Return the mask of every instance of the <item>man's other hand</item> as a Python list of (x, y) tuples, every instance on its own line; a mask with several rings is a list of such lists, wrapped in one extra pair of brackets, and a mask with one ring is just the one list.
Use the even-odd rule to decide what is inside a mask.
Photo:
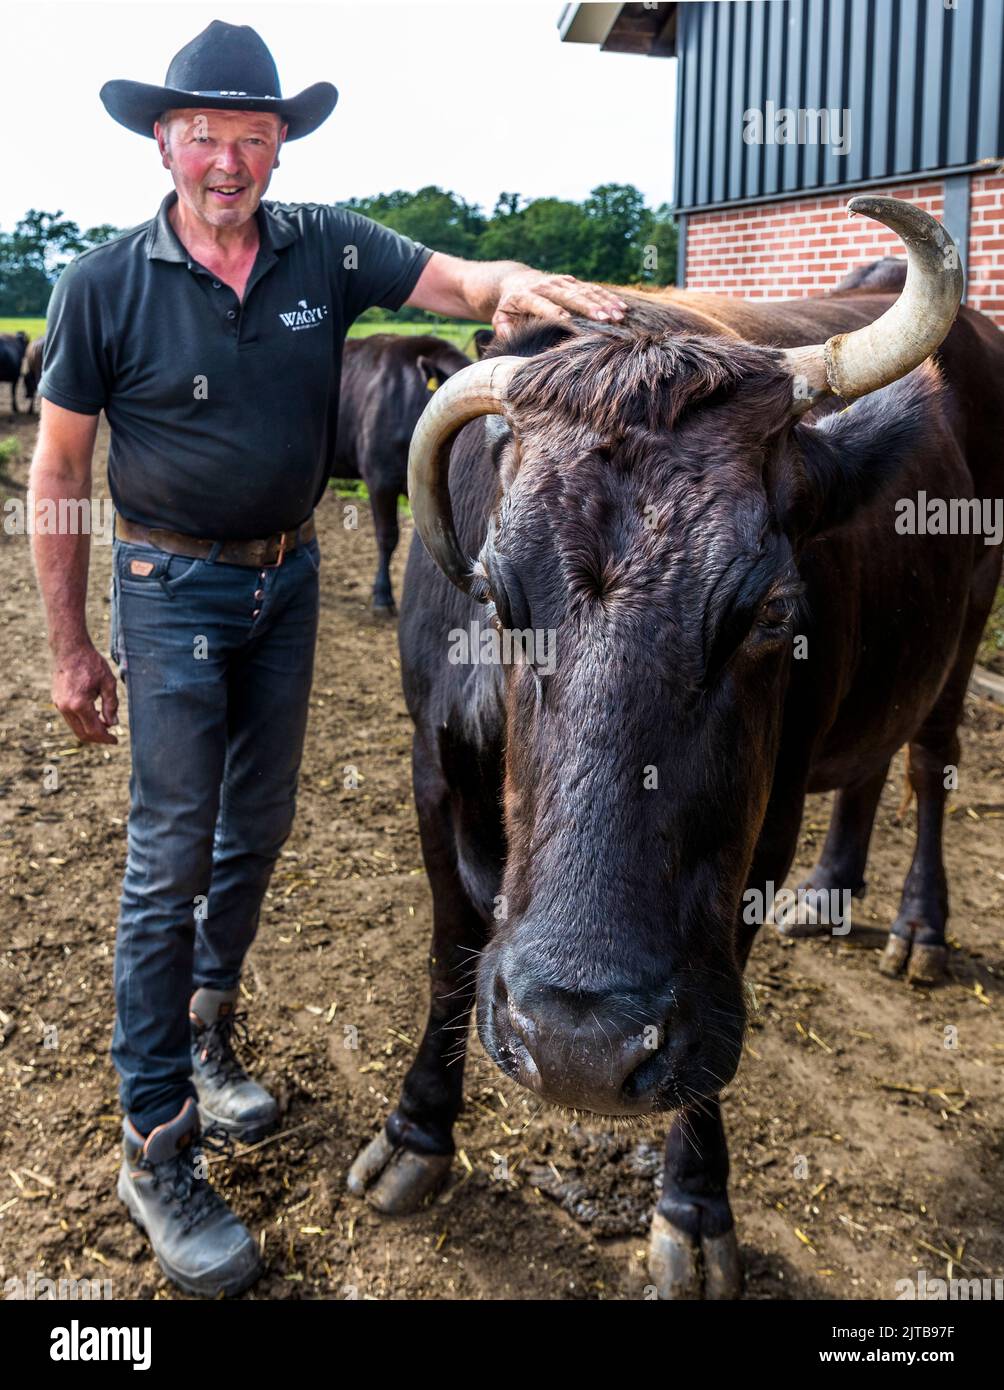
[[(109, 732), (117, 720), (118, 698), (115, 678), (108, 664), (90, 642), (62, 654), (54, 664), (52, 687), (52, 701), (78, 740), (88, 742), (116, 744), (119, 740)], [(100, 699), (100, 712), (95, 706)]]

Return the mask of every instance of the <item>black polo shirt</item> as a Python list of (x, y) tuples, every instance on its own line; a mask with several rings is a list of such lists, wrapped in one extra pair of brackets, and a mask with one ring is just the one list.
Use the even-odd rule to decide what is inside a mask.
[(141, 523), (212, 538), (250, 539), (295, 526), (307, 517), (325, 489), (334, 450), (343, 341), (350, 325), (368, 306), (401, 307), (433, 251), (352, 211), (329, 205), (262, 202), (256, 214), (261, 241), (242, 305), (233, 290), (190, 256), (170, 225), (168, 210), (178, 197), (172, 191), (154, 219), (82, 254), (63, 271), (49, 303), (41, 394), (58, 406), (91, 416), (105, 409), (112, 434), (107, 469), (113, 503), (122, 516)]

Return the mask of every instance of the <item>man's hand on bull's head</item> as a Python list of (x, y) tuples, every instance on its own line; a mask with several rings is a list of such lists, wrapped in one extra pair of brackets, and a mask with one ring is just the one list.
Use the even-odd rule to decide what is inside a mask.
[(575, 314), (602, 322), (620, 321), (628, 306), (618, 295), (603, 286), (581, 281), (569, 274), (553, 275), (527, 268), (512, 273), (503, 280), (499, 300), (492, 319), (492, 326), (498, 337), (507, 338), (521, 318), (566, 319)]

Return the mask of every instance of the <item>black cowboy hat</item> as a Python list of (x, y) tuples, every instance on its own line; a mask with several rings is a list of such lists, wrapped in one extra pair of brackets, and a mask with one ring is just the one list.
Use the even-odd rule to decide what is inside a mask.
[(328, 82), (315, 83), (294, 97), (282, 97), (275, 61), (262, 39), (253, 28), (215, 21), (176, 54), (168, 68), (165, 87), (118, 79), (104, 83), (99, 96), (111, 116), (132, 131), (152, 138), (154, 123), (166, 109), (185, 108), (267, 111), (279, 114), (288, 126), (287, 139), (292, 140), (310, 134), (329, 116), (339, 98), (336, 88)]

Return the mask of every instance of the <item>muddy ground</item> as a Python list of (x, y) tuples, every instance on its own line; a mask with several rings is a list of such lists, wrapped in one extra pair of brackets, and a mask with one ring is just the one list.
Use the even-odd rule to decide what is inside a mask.
[[(409, 723), (401, 696), (394, 627), (372, 624), (367, 609), (374, 549), (368, 515), (357, 533), (342, 527), (343, 500), (330, 493), (319, 512), (323, 562), (322, 633), (296, 828), (275, 875), (244, 984), (258, 1074), (282, 1099), (279, 1137), (214, 1166), (214, 1176), (263, 1245), (268, 1272), (247, 1298), (633, 1299), (645, 1297), (645, 1235), (659, 1179), (663, 1124), (627, 1129), (541, 1110), (472, 1048), (451, 1187), (433, 1205), (406, 1220), (386, 1221), (343, 1191), (345, 1169), (392, 1105), (424, 1022), (430, 907), (409, 788)], [(972, 1277), (1003, 1271), (1001, 1100), (1004, 934), (1004, 709), (971, 698), (964, 723), (961, 788), (953, 798), (946, 847), (953, 897), (951, 984), (927, 994), (879, 976), (876, 965), (913, 847), (914, 811), (898, 824), (903, 756), (883, 795), (869, 871), (870, 888), (849, 938), (783, 944), (765, 929), (749, 969), (759, 1005), (741, 1070), (725, 1101), (733, 1164), (732, 1197), (751, 1298), (894, 1298), (896, 1279), (952, 1273)], [(4, 901), (0, 960), (0, 1133), (0, 1280), (37, 1273), (111, 1280), (115, 1298), (176, 1298), (114, 1196), (120, 1126), (109, 1048), (113, 1021), (112, 956), (127, 814), (128, 733), (114, 750), (77, 746), (49, 703), (47, 655), (25, 537), (2, 537), (2, 668), (0, 672), (0, 850)], [(109, 547), (93, 548), (89, 611), (91, 633), (107, 651)], [(8, 428), (22, 443), (20, 458), (3, 464), (3, 496), (23, 496), (35, 424), (23, 419)], [(828, 797), (811, 799), (796, 870), (808, 868), (826, 825)], [(342, 786), (347, 765), (363, 776), (356, 792)]]

